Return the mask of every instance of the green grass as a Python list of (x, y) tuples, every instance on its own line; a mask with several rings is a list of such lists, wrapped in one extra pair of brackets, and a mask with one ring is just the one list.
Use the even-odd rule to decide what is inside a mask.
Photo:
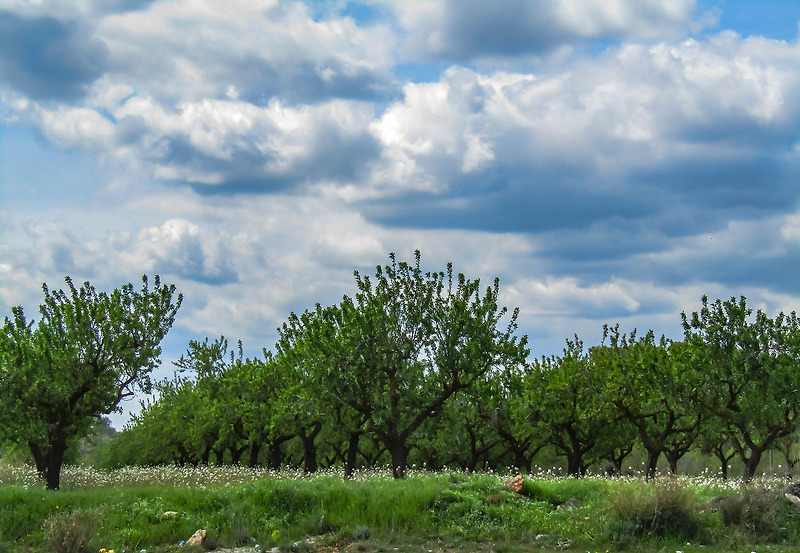
[[(349, 481), (334, 473), (305, 478), (297, 474), (227, 468), (177, 469), (169, 467), (104, 473), (74, 467), (65, 472), (62, 491), (49, 492), (33, 479), (0, 469), (0, 553), (47, 552), (97, 551), (104, 548), (130, 552), (171, 550), (199, 529), (208, 531), (207, 547), (258, 543), (264, 551), (275, 546), (300, 553), (323, 544), (330, 548), (351, 544), (351, 550), (368, 552), (485, 550), (494, 552), (575, 550), (580, 551), (800, 551), (800, 511), (782, 500), (778, 481), (764, 481), (741, 491), (737, 484), (702, 478), (666, 479), (651, 484), (636, 478), (619, 479), (528, 477), (520, 494), (512, 492), (497, 475), (452, 473), (415, 474), (403, 480), (393, 480), (384, 473), (363, 474)], [(732, 499), (711, 501), (721, 495)], [(763, 492), (765, 486), (779, 491)]]

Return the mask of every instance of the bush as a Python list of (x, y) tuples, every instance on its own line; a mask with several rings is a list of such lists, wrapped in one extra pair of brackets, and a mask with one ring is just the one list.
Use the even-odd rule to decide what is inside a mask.
[(672, 482), (664, 483), (649, 483), (627, 486), (611, 497), (609, 509), (612, 515), (607, 527), (609, 539), (618, 546), (627, 546), (635, 538), (648, 538), (652, 537), (688, 540), (703, 537), (704, 531), (700, 501), (691, 491), (679, 484)]
[(734, 496), (724, 497), (714, 501), (715, 510), (719, 513), (722, 522), (732, 533), (731, 537), (751, 541), (765, 543), (779, 543), (792, 537), (792, 530), (796, 528), (800, 515), (800, 511), (785, 500), (782, 493), (749, 488), (743, 490)]
[(76, 510), (78, 511), (60, 513), (49, 518), (44, 523), (44, 544), (56, 553), (78, 553), (83, 551), (89, 541), (94, 535), (102, 517), (100, 512), (96, 510)]

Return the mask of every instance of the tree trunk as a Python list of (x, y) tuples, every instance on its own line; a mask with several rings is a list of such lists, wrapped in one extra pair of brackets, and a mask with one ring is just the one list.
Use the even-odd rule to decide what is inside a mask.
[(669, 466), (669, 470), (672, 475), (677, 475), (678, 471), (677, 464), (678, 466), (678, 459), (675, 459), (671, 457), (669, 459), (668, 457)]
[(721, 478), (725, 481), (727, 481), (728, 477), (728, 460), (723, 457), (720, 459), (721, 463), (721, 469), (720, 467), (721, 474)]
[(283, 460), (283, 453), (281, 449), (281, 442), (270, 444), (269, 451), (269, 458), (268, 465), (270, 469), (275, 470), (280, 470)]
[(392, 470), (394, 478), (405, 478), (408, 449), (406, 445), (398, 440), (390, 444), (389, 443), (389, 448), (391, 456)]
[(762, 450), (758, 449), (751, 449), (750, 455), (745, 464), (745, 471), (742, 479), (746, 482), (748, 482), (754, 477), (762, 455)]
[(315, 442), (315, 436), (307, 436), (301, 433), (300, 437), (304, 448), (304, 470), (306, 474), (311, 474), (317, 471), (317, 450)]
[(568, 476), (577, 477), (581, 476), (581, 458), (578, 452), (572, 451), (568, 451), (566, 457), (567, 455), (567, 468)]
[(525, 451), (519, 448), (514, 447), (513, 451), (515, 459), (515, 464), (520, 474), (530, 474), (531, 470), (531, 466), (532, 462), (528, 458)]
[(224, 447), (219, 449), (215, 449), (214, 451), (215, 455), (215, 462), (216, 466), (222, 466), (224, 463), (224, 455), (225, 451)]
[(353, 476), (357, 459), (358, 449), (361, 433), (360, 431), (350, 433), (345, 464), (345, 477), (350, 478)]
[(254, 443), (251, 447), (248, 466), (252, 468), (256, 467), (258, 464), (258, 459), (260, 451), (262, 447), (262, 443)]
[(65, 437), (60, 437), (53, 441), (47, 460), (47, 473), (46, 475), (47, 489), (52, 490), (57, 490), (60, 486), (60, 472), (62, 467), (64, 454), (67, 446)]
[(249, 446), (245, 445), (239, 448), (233, 446), (229, 448), (231, 455), (231, 465), (239, 465), (242, 456), (244, 452)]
[(42, 479), (46, 479), (48, 462), (49, 446), (45, 446), (45, 448), (41, 448), (37, 443), (29, 442), (29, 447), (34, 458), (35, 463), (38, 476)]
[(646, 473), (646, 479), (651, 480), (655, 478), (657, 469), (658, 458), (661, 452), (660, 450), (652, 449), (648, 449), (648, 455)]

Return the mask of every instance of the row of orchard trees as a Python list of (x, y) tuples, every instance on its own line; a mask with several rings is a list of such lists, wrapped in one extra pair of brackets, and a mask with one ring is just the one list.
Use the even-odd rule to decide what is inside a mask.
[(743, 461), (745, 478), (753, 477), (764, 452), (779, 447), (791, 461), (790, 448), (797, 430), (800, 381), (800, 326), (795, 315), (752, 313), (744, 298), (710, 303), (705, 297), (698, 312), (683, 316), (684, 340), (677, 342), (606, 326), (602, 344), (587, 349), (578, 338), (568, 341), (562, 355), (530, 361), (526, 336), (516, 337), (517, 314), (498, 305), (498, 281), (485, 288), (448, 268), (442, 273), (422, 273), (418, 251), (415, 264), (395, 261), (378, 268), (374, 280), (356, 273), (357, 293), (338, 304), (291, 315), (281, 329), (276, 351), (253, 360), (229, 349), (225, 338), (192, 343), (177, 365), (183, 373), (160, 384), (160, 399), (149, 404), (112, 446), (117, 463), (201, 463), (216, 462), (303, 466), (309, 473), (321, 466), (342, 465), (348, 475), (356, 468), (390, 464), (395, 476), (402, 476), (409, 463), (465, 468), (513, 466), (529, 471), (536, 455), (545, 447), (564, 456), (569, 474), (582, 476), (590, 466), (613, 465), (618, 471), (636, 444), (647, 453), (647, 473), (653, 475), (662, 456), (674, 472), (681, 457), (694, 448), (718, 457), (724, 475), (734, 457)]
[[(466, 468), (513, 466), (529, 471), (536, 454), (546, 447), (565, 457), (569, 474), (582, 475), (588, 467), (611, 463), (618, 469), (637, 443), (648, 454), (648, 473), (653, 474), (662, 456), (674, 471), (680, 458), (693, 447), (717, 456), (725, 473), (732, 458), (742, 459), (746, 479), (754, 475), (765, 452), (776, 447), (788, 452), (797, 430), (800, 382), (800, 324), (795, 314), (771, 317), (760, 311), (753, 314), (743, 298), (710, 303), (704, 298), (699, 312), (683, 316), (684, 338), (678, 343), (607, 327), (602, 344), (586, 349), (576, 336), (559, 356), (530, 361), (526, 336), (516, 336), (518, 312), (500, 307), (498, 281), (485, 288), (448, 267), (440, 273), (422, 272), (419, 251), (413, 264), (392, 260), (371, 278), (355, 272), (357, 293), (335, 305), (291, 315), (282, 327), (275, 351), (257, 359), (246, 358), (223, 338), (192, 343), (177, 364), (181, 374), (157, 385), (160, 394), (114, 442), (109, 454), (119, 463), (205, 463), (212, 460), (273, 466), (301, 465), (311, 473), (321, 466), (342, 465), (348, 474), (357, 468), (390, 464), (395, 475), (402, 477), (409, 463)], [(16, 307), (0, 331), (0, 441), (26, 445), (49, 488), (58, 488), (63, 455), (70, 443), (87, 434), (100, 416), (116, 409), (124, 397), (151, 390), (150, 374), (157, 365), (161, 341), (173, 323), (182, 298), (156, 277), (152, 289), (145, 278), (139, 291), (129, 284), (105, 294), (86, 283), (79, 289), (67, 278), (67, 291), (46, 288), (38, 322), (29, 319)]]
[(498, 304), (499, 282), (482, 290), (479, 281), (454, 274), (450, 264), (443, 273), (422, 272), (419, 251), (415, 263), (397, 262), (392, 254), (390, 265), (378, 268), (374, 279), (355, 273), (358, 292), (332, 307), (317, 307), (300, 315), (292, 314), (281, 328), (275, 355), (266, 352), (263, 359), (244, 359), (241, 354), (230, 356), (226, 340), (191, 342), (189, 350), (176, 364), (182, 369), (194, 369), (196, 379), (177, 378), (162, 384), (158, 401), (147, 406), (129, 432), (132, 450), (141, 451), (139, 444), (152, 443), (158, 452), (172, 452), (176, 462), (207, 462), (212, 452), (221, 460), (226, 450), (233, 461), (239, 461), (246, 450), (254, 464), (264, 448), (271, 467), (281, 465), (288, 440), (301, 443), (303, 464), (310, 473), (320, 464), (342, 463), (349, 474), (356, 467), (389, 460), (396, 477), (405, 474), (410, 449), (423, 447), (418, 439), (442, 423), (442, 417), (480, 383), (523, 366), (527, 358), (526, 337), (517, 338), (517, 312), (510, 313)]

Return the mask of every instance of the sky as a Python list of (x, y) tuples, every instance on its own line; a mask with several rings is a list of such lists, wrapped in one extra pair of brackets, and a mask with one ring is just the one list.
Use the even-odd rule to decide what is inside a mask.
[[(520, 308), (520, 332), (529, 336), (532, 357), (557, 354), (575, 333), (588, 345), (600, 344), (604, 323), (682, 338), (680, 312), (698, 310), (703, 294), (712, 299), (746, 295), (749, 306), (775, 314), (800, 308), (800, 0), (376, 0), (372, 1), (196, 0), (0, 0), (0, 315), (19, 304), (35, 319), (44, 283), (59, 289), (66, 275), (106, 291), (155, 273), (177, 286), (185, 300), (164, 346), (158, 378), (167, 378), (190, 340), (223, 335), (252, 355), (274, 348), (278, 327), (290, 313), (334, 303), (355, 292), (354, 269), (370, 275), (394, 253), (408, 261), (419, 248), (424, 270), (440, 271), (453, 261), (455, 271), (488, 284), (498, 276), (503, 304)], [(111, 420), (120, 427), (137, 407), (135, 399)]]

